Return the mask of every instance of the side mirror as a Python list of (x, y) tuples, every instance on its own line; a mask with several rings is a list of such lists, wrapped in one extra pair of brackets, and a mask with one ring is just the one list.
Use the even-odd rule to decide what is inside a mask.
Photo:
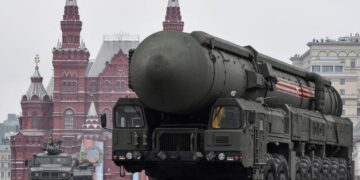
[(107, 117), (105, 113), (103, 113), (103, 115), (102, 113), (100, 117), (101, 123), (102, 128), (106, 128), (107, 124)]
[(28, 159), (27, 161), (26, 159), (24, 162), (25, 167), (28, 167), (29, 163)]

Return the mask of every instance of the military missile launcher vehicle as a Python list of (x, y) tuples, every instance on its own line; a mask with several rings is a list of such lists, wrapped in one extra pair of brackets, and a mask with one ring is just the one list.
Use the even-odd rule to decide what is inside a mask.
[(45, 151), (37, 154), (33, 156), (32, 160), (28, 161), (29, 160), (25, 161), (25, 165), (29, 167), (29, 179), (32, 180), (72, 180), (73, 178), (72, 158), (70, 154), (63, 152), (60, 148), (60, 141), (54, 141), (51, 137), (48, 143), (44, 143), (43, 149)]
[[(135, 51), (130, 51), (129, 85), (137, 94), (139, 98), (120, 98), (113, 109), (112, 153), (114, 162), (119, 166), (123, 166), (130, 172), (145, 170), (152, 180), (203, 179), (236, 179), (297, 180), (324, 179), (348, 180), (353, 178), (353, 164), (351, 160), (353, 127), (350, 119), (340, 117), (343, 109), (341, 97), (328, 80), (315, 73), (305, 71), (260, 53), (250, 46), (243, 47), (202, 32), (185, 33), (164, 31), (153, 34), (144, 40)], [(106, 115), (102, 115), (102, 126), (106, 127)]]

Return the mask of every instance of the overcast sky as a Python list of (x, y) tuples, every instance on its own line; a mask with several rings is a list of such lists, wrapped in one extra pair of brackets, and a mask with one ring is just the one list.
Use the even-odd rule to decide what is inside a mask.
[[(360, 32), (360, 14), (359, 10), (360, 0), (245, 0), (180, 0), (181, 11), (185, 25), (185, 32), (201, 30), (241, 45), (251, 45), (259, 51), (266, 54), (284, 61), (289, 62), (289, 58), (296, 53), (304, 53), (307, 49), (306, 43), (315, 38), (335, 38), (353, 33)], [(34, 70), (34, 54), (39, 54), (41, 58), (40, 71), (46, 87), (52, 74), (52, 50), (61, 36), (60, 25), (64, 9), (65, 0), (1, 0), (0, 13), (0, 56), (1, 60), (0, 71), (0, 82), (1, 86), (0, 101), (0, 121), (6, 119), (8, 113), (21, 114), (20, 99), (26, 92), (30, 84), (30, 77)], [(91, 59), (95, 58), (102, 42), (103, 35), (126, 33), (137, 35), (142, 39), (155, 32), (161, 30), (168, 0), (77, 0), (83, 25), (82, 37), (91, 53)]]

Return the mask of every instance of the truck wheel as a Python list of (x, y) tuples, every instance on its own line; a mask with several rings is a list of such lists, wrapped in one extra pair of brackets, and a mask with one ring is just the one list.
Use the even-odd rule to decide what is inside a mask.
[(331, 180), (339, 180), (339, 160), (336, 158), (330, 158), (331, 162), (330, 175), (331, 173)]
[(300, 160), (301, 162), (301, 167), (302, 173), (303, 177), (302, 175), (302, 180), (311, 180), (311, 159), (307, 156), (302, 156)]
[(273, 154), (273, 158), (276, 166), (276, 174), (277, 180), (287, 180), (289, 179), (288, 168), (289, 170), (287, 162), (283, 155), (279, 154)]
[(331, 162), (329, 158), (323, 158), (322, 163), (322, 168), (321, 172), (322, 180), (327, 180), (331, 179), (330, 173), (331, 169)]
[(320, 157), (316, 156), (315, 155), (313, 162), (313, 169), (314, 175), (313, 179), (317, 180), (321, 180), (321, 175), (322, 163), (322, 159)]
[(345, 159), (341, 158), (339, 158), (339, 179), (342, 180), (347, 180), (348, 176), (347, 171), (348, 173), (347, 168), (347, 161)]
[(266, 166), (264, 168), (264, 179), (267, 180), (276, 180), (276, 168), (274, 160), (272, 156), (270, 155), (272, 154), (266, 154)]
[(296, 158), (296, 169), (295, 167), (296, 171), (295, 180), (302, 180), (302, 176), (301, 163), (299, 158), (297, 156)]

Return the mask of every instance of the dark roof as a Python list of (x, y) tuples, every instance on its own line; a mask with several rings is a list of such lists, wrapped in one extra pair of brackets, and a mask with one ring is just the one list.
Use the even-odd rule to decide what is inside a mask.
[(26, 94), (27, 99), (30, 100), (33, 96), (37, 96), (40, 100), (44, 100), (43, 99), (47, 94), (47, 93), (42, 83), (42, 78), (39, 72), (39, 70), (38, 66), (36, 66), (35, 71), (32, 77), (31, 78), (31, 84)]

